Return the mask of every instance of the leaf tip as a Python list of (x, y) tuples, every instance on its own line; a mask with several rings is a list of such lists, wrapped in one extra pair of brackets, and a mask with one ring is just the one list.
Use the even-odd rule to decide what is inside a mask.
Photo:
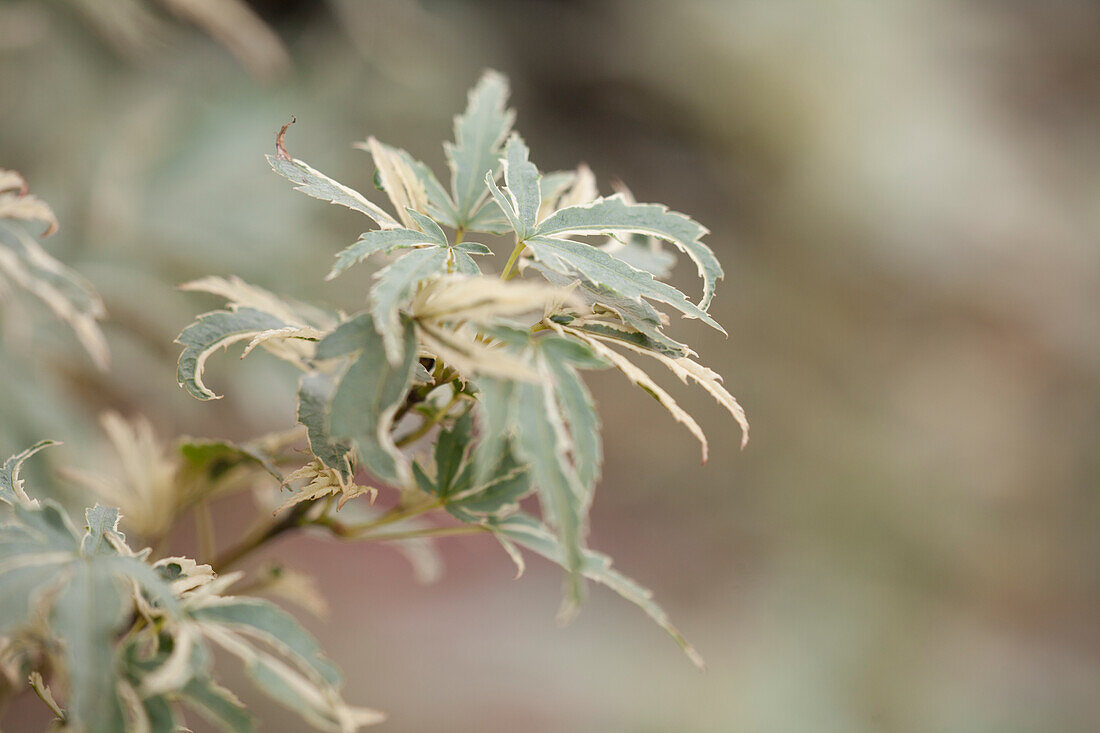
[(285, 136), (288, 129), (292, 124), (296, 123), (296, 116), (291, 116), (291, 121), (283, 125), (280, 129), (276, 137), (276, 158), (282, 160), (292, 160), (285, 146)]

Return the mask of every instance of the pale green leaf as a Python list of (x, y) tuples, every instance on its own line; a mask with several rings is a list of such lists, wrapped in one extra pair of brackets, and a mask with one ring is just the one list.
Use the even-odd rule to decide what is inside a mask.
[(178, 360), (177, 377), (178, 384), (199, 400), (219, 399), (218, 395), (205, 386), (202, 378), (206, 360), (215, 350), (251, 338), (262, 331), (286, 327), (286, 323), (271, 314), (249, 308), (241, 308), (236, 311), (214, 311), (203, 315), (180, 333), (175, 342), (185, 347)]
[(487, 173), (485, 177), (485, 183), (491, 194), (492, 198), (499, 210), (506, 219), (512, 230), (518, 235), (525, 230), (524, 224), (515, 212), (513, 203), (510, 197), (505, 194), (497, 185), (492, 174)]
[(340, 673), (325, 656), (319, 644), (298, 622), (293, 616), (266, 600), (231, 596), (217, 599), (191, 610), (192, 617), (201, 623), (225, 626), (236, 632), (261, 640), (297, 663), (305, 670), (317, 675), (328, 684), (335, 686), (340, 684)]
[(674, 254), (661, 248), (660, 239), (634, 235), (623, 241), (615, 239), (601, 246), (602, 250), (623, 261), (635, 268), (651, 273), (656, 279), (665, 279), (669, 277), (677, 259)]
[(36, 553), (59, 551), (75, 555), (78, 551), (82, 534), (74, 525), (65, 511), (57, 504), (49, 500), (33, 501), (28, 504), (17, 503), (13, 506), (15, 521), (0, 525), (0, 551), (6, 555), (11, 554)]
[(314, 327), (323, 330), (331, 329), (337, 319), (337, 314), (310, 304), (282, 297), (256, 285), (247, 282), (236, 276), (223, 277), (209, 276), (179, 285), (178, 289), (191, 292), (204, 292), (222, 297), (229, 303), (229, 310), (234, 311), (245, 308), (261, 311), (270, 314), (283, 321), (288, 326)]
[(514, 394), (518, 384), (507, 380), (483, 377), (476, 380), (478, 394), (477, 409), (476, 413), (480, 430), (480, 440), (473, 454), (474, 474), (474, 483), (481, 485), (489, 481), (505, 455), (510, 437), (514, 432)]
[(436, 275), (444, 270), (448, 257), (448, 251), (445, 247), (412, 251), (376, 273), (376, 282), (371, 293), (372, 302), (371, 309), (376, 327), (382, 335), (387, 358), (395, 365), (400, 362), (404, 352), (401, 344), (402, 332), (399, 315), (400, 309), (411, 296), (420, 282)]
[(435, 238), (422, 232), (411, 229), (398, 228), (394, 229), (374, 230), (363, 233), (357, 241), (336, 255), (336, 262), (325, 279), (330, 280), (338, 276), (352, 266), (365, 260), (375, 253), (389, 253), (402, 249), (437, 245)]
[(531, 478), (540, 498), (540, 502), (549, 524), (554, 527), (562, 547), (567, 571), (566, 598), (563, 614), (567, 616), (583, 597), (583, 588), (578, 575), (586, 529), (584, 508), (591, 492), (582, 484), (568, 457), (570, 438), (555, 398), (553, 385), (518, 384), (516, 388), (515, 429), (514, 446), (518, 457), (529, 466)]
[(253, 718), (233, 693), (204, 677), (194, 677), (180, 692), (181, 700), (189, 707), (197, 711), (202, 717), (225, 733), (250, 733), (255, 730)]
[[(684, 352), (675, 348), (675, 343), (665, 337), (658, 341), (651, 334), (662, 336), (659, 331), (651, 330), (649, 335), (624, 324), (604, 321), (583, 321), (575, 324), (576, 328), (595, 335), (603, 336), (627, 343), (651, 351), (665, 355), (675, 357), (681, 356)], [(650, 326), (643, 321), (642, 326)]]
[[(575, 276), (560, 273), (536, 262), (530, 265), (551, 283), (563, 287), (575, 282), (574, 295), (592, 309), (595, 315), (570, 324), (587, 331), (591, 325), (596, 332), (615, 330), (629, 339), (640, 340), (650, 348), (670, 356), (683, 356), (693, 353), (686, 345), (672, 339), (661, 331), (666, 320), (645, 298), (638, 300), (624, 296), (589, 282), (578, 281)], [(609, 312), (620, 321), (621, 325), (598, 320)]]
[[(596, 199), (599, 195), (595, 175), (587, 165), (582, 163), (578, 167), (568, 189), (563, 191), (554, 203), (547, 215), (559, 209), (577, 205), (586, 204)], [(540, 216), (540, 220), (545, 217)]]
[(8, 458), (0, 468), (0, 500), (10, 505), (18, 501), (24, 503), (31, 503), (31, 499), (26, 494), (19, 474), (22, 464), (30, 457), (39, 451), (50, 446), (61, 445), (57, 441), (49, 440), (42, 440), (17, 454)]
[(648, 374), (623, 356), (608, 347), (595, 338), (574, 330), (573, 334), (587, 343), (595, 353), (608, 361), (627, 377), (630, 381), (650, 394), (679, 422), (684, 425), (700, 443), (703, 463), (708, 460), (708, 441), (702, 429), (691, 415), (684, 410), (667, 392), (654, 382)]
[(346, 480), (350, 482), (352, 471), (348, 455), (350, 447), (347, 443), (336, 440), (330, 435), (328, 427), (328, 407), (336, 385), (333, 376), (323, 372), (311, 372), (304, 375), (299, 382), (297, 417), (299, 422), (306, 427), (311, 451), (324, 465), (340, 474)]
[(541, 185), (542, 199), (538, 219), (541, 220), (560, 207), (556, 205), (561, 197), (573, 186), (577, 178), (577, 171), (553, 171), (542, 174)]
[[(518, 463), (510, 453), (506, 453), (504, 458), (496, 469), (493, 477), (486, 484), (463, 490), (452, 496), (447, 505), (448, 511), (464, 521), (480, 521), (485, 516), (495, 516), (514, 511), (518, 506), (518, 501), (531, 492), (531, 478), (526, 467)], [(468, 476), (473, 472), (466, 470), (463, 475)], [(465, 484), (468, 480), (459, 483)]]
[(689, 301), (685, 295), (674, 287), (653, 278), (650, 273), (638, 270), (591, 245), (564, 239), (536, 236), (527, 240), (527, 247), (538, 261), (550, 268), (564, 274), (576, 274), (638, 303), (643, 297), (665, 303), (675, 308), (689, 318), (696, 318), (724, 333), (724, 329), (707, 313)]
[(186, 469), (204, 474), (204, 481), (211, 482), (234, 466), (251, 463), (260, 467), (278, 481), (282, 482), (283, 478), (281, 473), (275, 465), (271, 454), (258, 446), (245, 443), (240, 444), (224, 440), (183, 439), (177, 445), (177, 449), (186, 462)]
[(300, 160), (285, 157), (280, 153), (265, 156), (273, 170), (296, 185), (294, 189), (312, 197), (349, 208), (367, 216), (384, 229), (400, 227), (400, 223), (389, 214), (358, 192), (332, 179)]
[(69, 682), (68, 709), (72, 720), (82, 725), (91, 733), (115, 733), (125, 729), (123, 708), (115, 688), (118, 671), (118, 663), (115, 652), (115, 636), (126, 619), (126, 611), (129, 606), (128, 592), (121, 586), (110, 566), (102, 563), (77, 561), (71, 564), (69, 581), (58, 595), (53, 605), (51, 627), (62, 642)]
[(240, 659), (244, 664), (246, 672), (259, 689), (275, 701), (288, 708), (319, 729), (336, 733), (353, 733), (363, 726), (381, 721), (384, 716), (376, 711), (351, 707), (341, 699), (336, 688), (311, 674), (306, 674), (248, 643), (240, 636), (220, 624), (206, 624), (202, 630), (206, 637)]
[(335, 733), (353, 733), (362, 727), (376, 724), (385, 720), (385, 715), (377, 710), (349, 706), (329, 691), (316, 689), (292, 670), (277, 660), (266, 655), (257, 655), (246, 665), (246, 670), (255, 683), (272, 699), (301, 716), (306, 721), (318, 729)]
[[(620, 235), (610, 237), (601, 248), (616, 257), (639, 269), (650, 272), (656, 279), (666, 279), (677, 261), (674, 254), (665, 250), (660, 238), (646, 235), (634, 234), (624, 237)], [(615, 186), (616, 190), (628, 204), (635, 205), (636, 201), (631, 191), (620, 181)], [(588, 201), (576, 201), (577, 205)], [(564, 208), (564, 203), (555, 208)]]
[(575, 362), (562, 353), (564, 349), (553, 341), (544, 338), (542, 348), (547, 352), (544, 361), (553, 377), (556, 398), (563, 417), (568, 426), (571, 439), (571, 453), (580, 484), (586, 491), (584, 502), (585, 508), (590, 503), (592, 491), (599, 476), (602, 459), (602, 441), (600, 433), (600, 423), (593, 398), (574, 366)]
[(427, 212), (437, 221), (454, 229), (457, 225), (457, 214), (454, 203), (446, 190), (438, 180), (433, 172), (424, 164), (416, 160), (404, 150), (398, 150), (399, 153), (421, 182), (425, 189), (428, 199), (428, 207)]
[(453, 258), (453, 271), (458, 274), (470, 276), (477, 276), (481, 274), (481, 270), (476, 261), (467, 252), (456, 247), (451, 249), (451, 254)]
[(578, 234), (583, 235), (602, 234), (613, 235), (642, 234), (656, 237), (669, 242), (684, 252), (695, 262), (704, 281), (704, 294), (698, 306), (705, 311), (712, 300), (717, 280), (723, 278), (723, 271), (716, 257), (709, 247), (699, 240), (708, 233), (706, 228), (682, 214), (670, 211), (664, 205), (630, 203), (621, 193), (610, 197), (597, 199), (591, 203), (564, 208), (556, 212), (540, 223), (536, 233), (541, 236), (558, 238)]
[(111, 541), (113, 539), (124, 544), (126, 538), (117, 530), (120, 517), (119, 510), (114, 507), (105, 507), (97, 504), (93, 507), (86, 509), (85, 513), (87, 530), (81, 542), (81, 554), (86, 557), (115, 552), (114, 545)]
[(485, 201), (470, 219), (467, 225), (467, 231), (483, 232), (497, 235), (507, 233), (510, 229), (510, 221), (501, 210), (497, 202), (493, 198)]
[(506, 146), (504, 164), (504, 175), (512, 210), (520, 227), (517, 231), (520, 240), (526, 240), (535, 230), (539, 209), (542, 200), (539, 181), (540, 177), (537, 167), (529, 161), (529, 150), (520, 137), (513, 133)]
[(315, 358), (319, 360), (326, 360), (346, 356), (360, 351), (366, 344), (371, 343), (371, 333), (377, 334), (372, 314), (367, 313), (360, 313), (342, 322), (318, 344), (315, 353)]
[(494, 253), (488, 246), (481, 243), (473, 242), (463, 242), (453, 246), (453, 250), (464, 252), (473, 255), (490, 255)]
[(412, 221), (428, 238), (430, 242), (442, 246), (447, 246), (449, 242), (446, 235), (437, 222), (428, 216), (411, 208), (406, 211)]
[[(666, 612), (654, 601), (652, 592), (613, 568), (611, 558), (601, 553), (585, 549), (580, 572), (587, 578), (608, 587), (624, 598), (640, 607), (646, 614), (672, 637), (692, 662), (701, 670), (705, 666), (702, 657), (671, 622)], [(493, 520), (490, 526), (496, 531), (522, 546), (566, 568), (565, 554), (551, 532), (533, 517), (521, 514), (516, 514), (503, 519)]]
[[(414, 158), (405, 150), (389, 146), (384, 146), (396, 153), (407, 167), (413, 172), (426, 192), (428, 203), (426, 212), (435, 220), (447, 226), (455, 227), (457, 222), (455, 206), (449, 194), (429, 167)], [(370, 152), (370, 141), (353, 143), (353, 147)]]
[(457, 226), (470, 229), (471, 220), (486, 192), (483, 182), (487, 171), (495, 175), (500, 166), (499, 152), (514, 120), (514, 112), (505, 108), (508, 95), (508, 83), (502, 75), (488, 70), (470, 93), (466, 111), (455, 118), (455, 143), (444, 146), (452, 173), (452, 186)]
[(98, 368), (106, 369), (109, 363), (109, 350), (97, 322), (107, 315), (102, 301), (87, 280), (54, 258), (22, 228), (0, 222), (0, 273), (39, 299), (61, 320), (69, 325), (80, 342)]
[(383, 144), (373, 137), (367, 139), (367, 147), (373, 158), (382, 188), (387, 194), (403, 225), (409, 228), (413, 228), (413, 221), (409, 211), (420, 212), (427, 210), (428, 196), (424, 183), (397, 149)]
[(394, 415), (402, 403), (411, 383), (418, 355), (416, 337), (411, 323), (399, 320), (399, 357), (397, 365), (390, 363), (383, 348), (381, 336), (373, 329), (362, 329), (360, 333), (363, 339), (360, 353), (351, 363), (342, 376), (334, 394), (330, 410), (330, 431), (335, 438), (353, 440), (362, 464), (373, 474), (383, 480), (404, 486), (410, 483), (411, 476), (406, 459), (395, 446), (390, 432)]
[(177, 733), (179, 722), (170, 702), (163, 695), (153, 697), (147, 697), (141, 700), (145, 716), (149, 725), (149, 733)]
[(43, 562), (28, 563), (17, 567), (5, 560), (4, 564), (9, 566), (0, 571), (0, 636), (8, 634), (12, 630), (29, 625), (34, 610), (43, 592), (56, 585), (64, 569), (63, 563), (68, 555), (49, 554), (38, 556)]
[[(738, 423), (742, 431), (741, 448), (746, 447), (749, 437), (749, 424), (744, 410), (733, 395), (722, 386), (722, 377), (712, 370), (686, 357), (675, 358), (648, 348), (644, 345), (626, 339), (614, 339), (621, 345), (633, 351), (651, 357), (664, 365), (686, 384), (690, 381), (695, 382), (713, 397)], [(601, 334), (599, 338), (609, 338)]]

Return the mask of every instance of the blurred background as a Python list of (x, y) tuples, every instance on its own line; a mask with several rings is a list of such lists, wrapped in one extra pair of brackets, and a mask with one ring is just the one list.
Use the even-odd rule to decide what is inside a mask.
[[(491, 540), (459, 537), (442, 544), (446, 574), (436, 585), (418, 585), (405, 559), (387, 549), (295, 537), (269, 551), (315, 574), (331, 606), (328, 619), (305, 619), (346, 673), (348, 699), (388, 711), (387, 731), (1023, 732), (1096, 730), (1100, 724), (1100, 205), (1100, 5), (1090, 1), (899, 1), (389, 0), (257, 0), (221, 8), (192, 0), (0, 1), (0, 167), (18, 169), (59, 214), (62, 230), (44, 246), (91, 280), (106, 300), (113, 369), (99, 374), (62, 325), (6, 317), (0, 375), (0, 450), (5, 456), (45, 436), (68, 444), (27, 467), (64, 492), (55, 465), (95, 465), (102, 440), (94, 418), (104, 408), (148, 416), (165, 439), (181, 434), (243, 439), (293, 423), (293, 375), (269, 357), (214, 357), (207, 380), (226, 399), (199, 404), (175, 385), (175, 335), (216, 300), (173, 288), (198, 276), (235, 274), (273, 291), (352, 309), (362, 306), (368, 274), (322, 284), (332, 256), (363, 229), (355, 214), (296, 195), (264, 163), (277, 129), (296, 114), (287, 144), (296, 157), (371, 195), (372, 165), (351, 143), (373, 134), (444, 170), (441, 142), (483, 67), (509, 75), (520, 129), (543, 171), (590, 163), (605, 193), (621, 177), (641, 200), (661, 201), (704, 222), (727, 273), (712, 309), (730, 339), (686, 321), (674, 325), (749, 410), (754, 440), (740, 453), (736, 426), (704, 393), (667, 385), (712, 436), (712, 460), (702, 467), (692, 437), (613, 373), (591, 380), (605, 422), (607, 461), (594, 509), (591, 543), (650, 588), (709, 662), (700, 675), (638, 610), (599, 587), (570, 628), (554, 626), (561, 574), (534, 558), (520, 581)], [(4, 717), (5, 730), (38, 730), (45, 724), (37, 705), (23, 698)], [(246, 694), (269, 731), (304, 731), (295, 718)], [(693, 266), (682, 261), (673, 279), (688, 292), (699, 292)]]

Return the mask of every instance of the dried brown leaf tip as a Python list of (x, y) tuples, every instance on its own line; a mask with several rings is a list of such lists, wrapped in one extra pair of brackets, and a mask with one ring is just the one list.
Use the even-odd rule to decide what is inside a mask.
[(285, 136), (289, 127), (296, 122), (296, 117), (292, 116), (291, 121), (282, 126), (276, 138), (276, 158), (283, 160), (292, 160), (285, 146)]

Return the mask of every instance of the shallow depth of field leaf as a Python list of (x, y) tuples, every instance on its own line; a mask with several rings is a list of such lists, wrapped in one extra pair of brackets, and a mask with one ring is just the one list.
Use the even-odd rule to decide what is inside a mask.
[(266, 330), (283, 328), (288, 325), (271, 314), (249, 308), (243, 308), (236, 311), (216, 311), (200, 316), (197, 321), (182, 331), (176, 342), (185, 347), (179, 358), (176, 381), (197, 399), (217, 399), (218, 395), (205, 386), (203, 379), (206, 359), (216, 350), (253, 337)]
[[(375, 328), (363, 328), (358, 331), (361, 340), (357, 345), (357, 352), (342, 374), (333, 394), (329, 419), (331, 434), (337, 439), (350, 441), (355, 445), (359, 459), (367, 470), (380, 479), (399, 485), (409, 485), (411, 477), (407, 459), (398, 451), (390, 434), (393, 416), (404, 399), (412, 380), (417, 357), (415, 333), (409, 322), (399, 322), (398, 362), (395, 366), (389, 359), (381, 336)], [(326, 348), (323, 341), (319, 349)]]
[(97, 505), (86, 510), (84, 530), (77, 528), (56, 502), (32, 499), (18, 481), (18, 465), (36, 450), (50, 443), (44, 442), (7, 460), (0, 469), (3, 502), (11, 504), (11, 516), (0, 527), (0, 654), (18, 666), (37, 663), (46, 656), (52, 657), (47, 667), (62, 677), (64, 718), (68, 726), (91, 733), (118, 733), (125, 730), (174, 731), (181, 720), (176, 706), (179, 701), (224, 730), (239, 733), (253, 730), (252, 720), (236, 698), (210, 677), (211, 648), (217, 645), (241, 659), (260, 689), (285, 705), (290, 692), (301, 703), (290, 707), (323, 730), (352, 731), (383, 718), (377, 711), (349, 706), (339, 694), (340, 675), (314, 640), (288, 613), (261, 599), (223, 595), (236, 576), (216, 577), (209, 567), (185, 558), (167, 558), (150, 565), (149, 550), (134, 552), (119, 529), (119, 509)]
[(106, 314), (103, 302), (90, 284), (80, 275), (51, 256), (25, 228), (23, 222), (37, 222), (47, 225), (41, 236), (48, 236), (57, 230), (58, 222), (51, 208), (44, 202), (26, 191), (26, 183), (18, 173), (0, 168), (0, 286), (10, 281), (39, 299), (61, 320), (68, 324), (97, 367), (105, 370), (109, 364), (109, 350), (98, 323)]
[(514, 121), (514, 113), (505, 107), (509, 91), (506, 79), (498, 73), (489, 71), (485, 74), (470, 93), (466, 111), (454, 119), (455, 143), (445, 145), (448, 162), (452, 171), (452, 192), (456, 213), (454, 226), (471, 229), (470, 222), (478, 216), (478, 205), (484, 202), (487, 191), (482, 183), (487, 171), (496, 172), (500, 168), (499, 150)]
[(133, 605), (133, 583), (171, 610), (175, 603), (170, 588), (141, 558), (133, 556), (117, 529), (118, 511), (98, 506), (87, 510), (85, 531), (81, 533), (68, 519), (63, 510), (52, 502), (39, 502), (36, 506), (22, 501), (14, 506), (14, 520), (0, 527), (0, 595), (5, 601), (1, 633), (12, 633), (35, 623), (40, 608), (34, 603), (45, 588), (55, 588), (48, 598), (47, 624), (62, 646), (69, 691), (66, 706), (70, 719), (96, 732), (123, 730), (123, 704), (115, 688), (119, 667), (114, 641)]

